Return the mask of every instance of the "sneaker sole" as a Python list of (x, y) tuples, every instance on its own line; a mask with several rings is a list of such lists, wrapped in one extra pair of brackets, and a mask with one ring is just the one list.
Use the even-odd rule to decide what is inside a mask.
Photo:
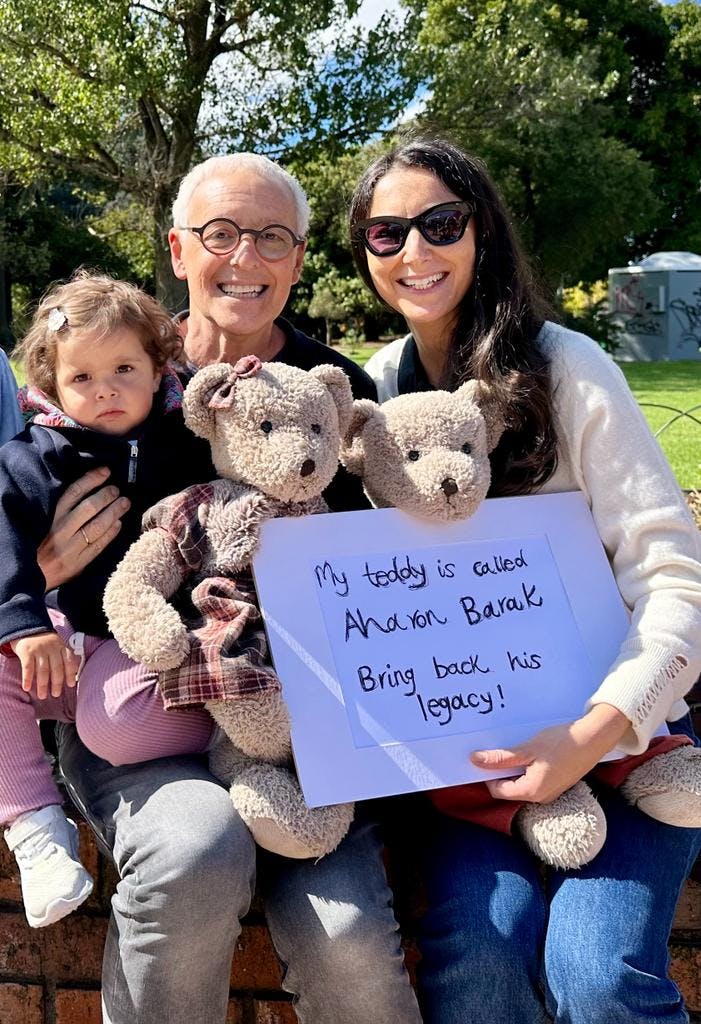
[(36, 917), (25, 911), (27, 920), (30, 926), (34, 928), (41, 928), (52, 924), (68, 915), (89, 897), (93, 889), (93, 880), (88, 877), (79, 893), (71, 899), (60, 898), (53, 901), (47, 906), (45, 914), (41, 917)]

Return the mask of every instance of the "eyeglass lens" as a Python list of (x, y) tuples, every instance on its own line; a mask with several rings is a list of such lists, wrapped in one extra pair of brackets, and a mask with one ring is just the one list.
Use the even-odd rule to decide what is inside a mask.
[(389, 218), (367, 225), (362, 231), (362, 237), (368, 248), (376, 255), (393, 255), (399, 252), (405, 243), (411, 226), (416, 226), (420, 233), (430, 244), (440, 246), (457, 242), (463, 235), (472, 211), (465, 205), (461, 206), (434, 208), (414, 218)]
[(239, 228), (233, 222), (226, 220), (216, 220), (206, 225), (201, 234), (202, 241), (206, 249), (214, 254), (225, 255), (235, 250), (243, 234), (249, 234), (253, 236), (256, 250), (262, 258), (272, 262), (283, 259), (292, 251), (296, 244), (296, 240), (292, 233), (282, 225), (269, 225), (260, 230)]

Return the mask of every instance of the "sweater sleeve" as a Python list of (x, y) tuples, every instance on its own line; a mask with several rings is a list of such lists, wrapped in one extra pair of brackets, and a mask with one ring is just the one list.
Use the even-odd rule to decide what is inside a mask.
[(625, 714), (633, 724), (619, 746), (631, 754), (644, 751), (656, 729), (667, 719), (679, 718), (686, 708), (682, 700), (701, 672), (701, 537), (663, 453), (652, 436), (619, 368), (590, 338), (553, 327), (550, 350), (559, 452), (587, 499), (619, 589), (632, 617), (618, 656), (588, 704), (609, 703)]
[(0, 348), (0, 445), (21, 431), (24, 425), (17, 400), (17, 387), (9, 361), (4, 351)]
[(0, 576), (0, 645), (16, 638), (53, 630), (45, 605), (45, 579), (38, 565), (36, 555), (38, 546), (48, 533), (56, 503), (63, 487), (51, 463), (56, 461), (56, 453), (49, 441), (48, 457), (33, 444), (29, 428), (16, 439), (3, 445), (0, 460), (0, 531), (2, 558), (2, 572)]

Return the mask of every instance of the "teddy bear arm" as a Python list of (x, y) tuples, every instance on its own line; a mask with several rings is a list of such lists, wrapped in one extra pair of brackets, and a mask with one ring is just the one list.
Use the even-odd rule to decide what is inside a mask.
[(261, 524), (277, 514), (277, 503), (263, 494), (250, 490), (232, 499), (221, 502), (213, 502), (208, 511), (206, 527), (212, 550), (221, 554), (229, 572), (236, 572), (249, 566), (258, 548)]
[(288, 763), (291, 758), (290, 723), (288, 711), (280, 691), (267, 691), (257, 695), (228, 701), (208, 700), (205, 705), (224, 733), (236, 748), (246, 756), (270, 763), (280, 765)]
[(154, 529), (143, 534), (131, 547), (107, 583), (103, 602), (110, 630), (122, 649), (128, 656), (152, 669), (160, 671), (178, 666), (188, 654), (189, 646), (186, 627), (177, 612), (167, 601), (177, 590), (188, 574), (178, 547), (164, 530)]
[(233, 804), (259, 846), (278, 855), (297, 859), (322, 856), (332, 851), (344, 837), (352, 821), (354, 810), (353, 803), (310, 809), (306, 804), (297, 779), (292, 770), (273, 764), (265, 763), (247, 756), (234, 746), (226, 736), (220, 736), (209, 753), (209, 766), (213, 775), (228, 787)]

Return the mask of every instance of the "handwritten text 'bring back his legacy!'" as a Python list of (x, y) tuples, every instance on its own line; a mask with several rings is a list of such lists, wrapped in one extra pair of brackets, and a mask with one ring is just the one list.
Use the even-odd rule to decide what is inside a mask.
[(565, 704), (567, 674), (587, 660), (552, 553), (544, 535), (502, 542), (484, 541), (417, 550), (319, 560), (311, 565), (356, 745), (366, 746), (382, 737), (400, 742), (452, 732), (478, 731), (487, 728), (486, 721), (500, 716), (510, 723), (537, 720), (546, 709), (556, 717)]

